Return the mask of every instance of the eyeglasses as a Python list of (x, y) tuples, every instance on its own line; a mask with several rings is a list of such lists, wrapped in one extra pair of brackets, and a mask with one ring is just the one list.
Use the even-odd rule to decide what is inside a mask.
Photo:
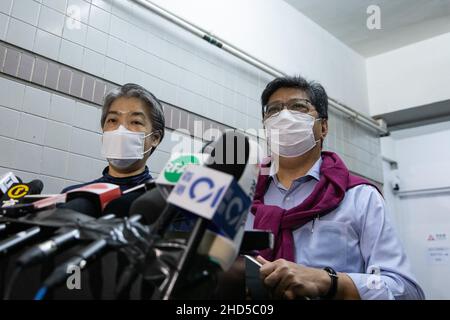
[(273, 102), (264, 106), (263, 110), (264, 114), (264, 119), (277, 115), (284, 109), (286, 108), (287, 110), (304, 113), (310, 113), (316, 110), (315, 109), (311, 102), (307, 99), (293, 99), (285, 103), (278, 101)]

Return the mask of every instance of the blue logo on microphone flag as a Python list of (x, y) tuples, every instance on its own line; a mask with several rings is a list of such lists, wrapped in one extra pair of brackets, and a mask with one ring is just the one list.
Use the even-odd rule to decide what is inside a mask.
[(189, 165), (169, 196), (167, 201), (172, 204), (211, 221), (225, 236), (233, 238), (240, 226), (251, 201), (231, 175), (205, 167), (194, 165)]
[(227, 236), (233, 239), (242, 223), (244, 223), (243, 219), (246, 217), (246, 212), (251, 204), (251, 200), (244, 192), (235, 180), (233, 180), (217, 210), (217, 211), (213, 218), (214, 225), (221, 226), (221, 231)]

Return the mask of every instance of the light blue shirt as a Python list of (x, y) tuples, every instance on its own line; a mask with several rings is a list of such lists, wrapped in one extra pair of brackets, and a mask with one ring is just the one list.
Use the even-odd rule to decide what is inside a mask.
[[(384, 199), (374, 187), (367, 185), (360, 185), (348, 190), (338, 208), (319, 219), (318, 218), (293, 231), (296, 253), (296, 263), (315, 268), (322, 268), (329, 266), (340, 272), (347, 273), (353, 281), (362, 299), (425, 299), (424, 294), (413, 275), (408, 261), (402, 246), (387, 216)], [(289, 209), (302, 203), (312, 192), (320, 177), (320, 170), (322, 159), (319, 159), (305, 176), (296, 179), (288, 190), (279, 182), (272, 166), (269, 179), (270, 184), (264, 197), (264, 203), (268, 205), (275, 205), (285, 209)], [(246, 224), (247, 230), (253, 229), (254, 216), (250, 212)]]

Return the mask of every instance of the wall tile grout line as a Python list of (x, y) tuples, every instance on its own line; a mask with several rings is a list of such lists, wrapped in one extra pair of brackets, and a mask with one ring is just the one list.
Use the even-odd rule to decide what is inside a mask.
[[(8, 75), (21, 81), (25, 81), (26, 83), (30, 83), (61, 94), (84, 101), (88, 102), (97, 106), (100, 106), (99, 102), (94, 101), (94, 91), (90, 95), (89, 93), (90, 99), (86, 99), (71, 95), (69, 89), (69, 93), (59, 90), (59, 84), (61, 81), (61, 72), (64, 70), (68, 70), (72, 73), (75, 71), (83, 75), (83, 80), (82, 93), (85, 89), (84, 83), (85, 83), (87, 79), (92, 79), (94, 83), (92, 89), (93, 91), (97, 82), (98, 83), (105, 86), (105, 91), (108, 86), (119, 86), (117, 84), (110, 82), (85, 72), (52, 60), (29, 51), (28, 50), (16, 47), (6, 42), (0, 41), (0, 46), (5, 47), (7, 51), (10, 51), (19, 54), (19, 62), (22, 54), (29, 53), (34, 56), (33, 69), (37, 59), (44, 61), (47, 63), (46, 75), (44, 85), (33, 81), (33, 72), (29, 81), (17, 78), (18, 65), (14, 75), (8, 74)], [(214, 128), (223, 127), (231, 129), (231, 127), (220, 122), (207, 118), (203, 116), (163, 101), (161, 101), (162, 104), (173, 110), (180, 112), (184, 111), (194, 115), (200, 120), (204, 120), (207, 124), (211, 123)], [(57, 85), (56, 90), (46, 85), (48, 81), (49, 71), (48, 65), (51, 63), (58, 65), (58, 75), (56, 81)], [(171, 129), (190, 129), (186, 126), (181, 128), (169, 127)], [(3, 68), (0, 71), (5, 74)], [(69, 81), (73, 81), (71, 76)], [(191, 136), (193, 136), (192, 132)], [(6, 61), (6, 54), (5, 59)]]
[[(105, 93), (124, 82), (135, 82), (148, 88), (160, 98), (166, 115), (167, 135), (155, 158), (156, 165), (149, 170), (156, 172), (168, 156), (167, 152), (174, 145), (175, 129), (187, 129), (195, 142), (203, 142), (202, 133), (194, 132), (194, 120), (203, 121), (203, 128), (261, 128), (259, 95), (272, 77), (215, 49), (171, 25), (153, 19), (153, 14), (141, 12), (138, 7), (127, 6), (125, 1), (117, 1), (113, 4), (95, 3), (91, 0), (81, 1), (84, 12), (79, 18), (82, 30), (74, 33), (69, 31), (67, 2), (32, 0), (39, 5), (32, 5), (33, 15), (22, 15), (11, 6), (7, 23), (8, 32), (0, 42), (0, 81), (6, 80), (3, 95), (5, 109), (0, 109), (0, 136), (10, 136), (15, 132), (13, 141), (4, 141), (5, 149), (14, 154), (0, 155), (0, 167), (13, 163), (18, 167), (59, 175), (67, 174), (67, 179), (50, 182), (55, 189), (74, 180), (85, 180), (98, 173), (100, 159), (93, 138), (100, 134), (94, 118), (99, 117), (101, 101)], [(340, 154), (348, 163), (349, 169), (361, 175), (379, 179), (381, 160), (374, 158), (380, 148), (378, 139), (365, 129), (356, 126), (346, 118), (330, 109), (330, 135), (325, 147)], [(58, 18), (57, 29), (51, 31), (52, 23), (46, 23), (44, 18), (52, 14)], [(22, 152), (29, 152), (36, 159), (35, 163), (19, 157)], [(265, 140), (260, 133), (256, 132), (257, 141)], [(50, 103), (46, 101), (48, 95), (40, 90), (50, 93)], [(16, 97), (8, 96), (9, 87)], [(81, 144), (73, 143), (79, 137)], [(98, 160), (90, 162), (83, 157)], [(73, 162), (67, 165), (66, 158)], [(37, 164), (39, 156), (42, 166)]]
[[(194, 71), (185, 68), (184, 65), (180, 65), (176, 64), (171, 61), (164, 59), (164, 57), (156, 56), (153, 52), (149, 52), (143, 48), (136, 47), (134, 44), (126, 42), (135, 48), (143, 51), (147, 53), (152, 55), (157, 58), (172, 64), (180, 68), (202, 77), (209, 82), (213, 82), (225, 88), (222, 84), (216, 81), (216, 77), (207, 78), (200, 74), (198, 74)], [(195, 51), (190, 51), (183, 47), (178, 46), (171, 38), (167, 39), (166, 37), (160, 38), (157, 34), (151, 33), (155, 36), (162, 40), (166, 41), (172, 44), (180, 50), (184, 50), (205, 61), (219, 68), (222, 66), (213, 61), (207, 60), (202, 57), (197, 55)], [(31, 24), (26, 21), (18, 20), (30, 26), (34, 27), (38, 29), (38, 27)], [(123, 20), (120, 16), (116, 15), (111, 11), (109, 14)], [(99, 31), (102, 31), (90, 25), (88, 20), (86, 25)], [(48, 8), (53, 9), (43, 3), (37, 2), (42, 6)], [(139, 25), (131, 23), (129, 24), (139, 28), (142, 30)], [(237, 94), (242, 94), (236, 91), (232, 88), (228, 88), (233, 91)], [(78, 44), (68, 39), (63, 40), (76, 44)], [(104, 9), (98, 7), (94, 4), (90, 4), (102, 10)], [(261, 75), (259, 72), (256, 76), (259, 78)], [(64, 15), (67, 17), (67, 11)], [(80, 22), (84, 24), (81, 19)], [(150, 31), (145, 30), (146, 33)], [(252, 97), (247, 96), (248, 98)], [(89, 20), (89, 13), (88, 18)], [(111, 18), (110, 21), (111, 24)], [(60, 45), (61, 47), (61, 42)], [(251, 71), (246, 71), (249, 72)], [(160, 79), (163, 80), (165, 79)]]
[[(55, 178), (53, 179), (58, 179), (66, 181), (70, 181), (78, 183), (82, 183), (84, 181), (77, 180), (73, 180), (65, 179), (64, 177), (56, 176), (49, 174), (45, 174), (46, 177)], [(21, 169), (17, 171), (19, 171), (31, 174), (39, 175), (43, 175), (44, 174), (32, 171)], [(0, 166), (0, 168), (1, 168), (10, 169), (5, 167)]]
[(104, 161), (104, 158), (98, 158), (90, 156), (88, 156), (85, 154), (78, 153), (73, 151), (69, 151), (62, 149), (56, 148), (48, 145), (36, 143), (21, 139), (17, 138), (13, 138), (1, 135), (0, 134), (0, 138), (17, 141), (23, 143), (29, 144), (44, 148), (47, 148), (75, 155), (80, 156), (91, 159), (100, 161)]

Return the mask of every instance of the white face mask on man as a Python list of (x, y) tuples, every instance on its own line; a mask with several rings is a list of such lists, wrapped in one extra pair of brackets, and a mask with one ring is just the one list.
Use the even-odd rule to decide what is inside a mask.
[(108, 161), (113, 166), (120, 169), (124, 169), (132, 165), (144, 157), (144, 155), (152, 150), (152, 147), (145, 151), (145, 138), (155, 133), (153, 132), (146, 135), (145, 132), (134, 132), (127, 129), (123, 126), (121, 124), (117, 130), (109, 131), (105, 131), (103, 134), (101, 153)]
[(316, 146), (316, 143), (321, 141), (319, 140), (315, 140), (313, 128), (315, 122), (321, 120), (320, 118), (316, 119), (312, 116), (308, 114), (284, 109), (276, 115), (270, 117), (265, 120), (264, 123), (266, 130), (266, 135), (268, 144), (271, 148), (272, 152), (284, 157), (297, 157), (304, 154)]

